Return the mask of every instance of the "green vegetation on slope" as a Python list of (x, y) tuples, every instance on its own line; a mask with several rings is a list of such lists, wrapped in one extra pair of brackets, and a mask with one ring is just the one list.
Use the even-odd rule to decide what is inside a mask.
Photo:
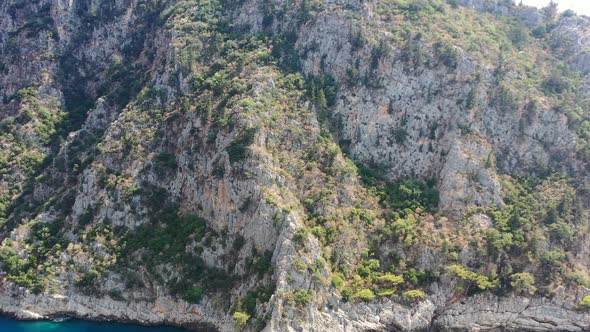
[[(562, 283), (588, 285), (575, 257), (581, 254), (575, 245), (587, 235), (580, 184), (563, 175), (545, 176), (551, 171), (541, 170), (537, 177), (514, 178), (503, 175), (504, 204), (469, 212), (464, 221), (449, 220), (437, 212), (439, 197), (435, 181), (424, 179), (389, 181), (378, 165), (356, 166), (335, 142), (329, 109), (335, 104), (340, 86), (324, 69), (315, 77), (299, 75), (298, 54), (294, 49), (295, 33), (248, 35), (234, 27), (227, 11), (241, 2), (185, 0), (170, 5), (154, 19), (177, 37), (178, 71), (167, 82), (178, 95), (170, 102), (165, 88), (144, 87), (135, 79), (138, 69), (132, 63), (115, 61), (106, 76), (118, 83), (115, 90), (106, 92), (116, 104), (129, 106), (118, 122), (122, 135), (99, 143), (97, 153), (111, 157), (122, 169), (112, 170), (96, 161), (99, 187), (109, 199), (120, 196), (123, 203), (139, 202), (148, 209), (147, 217), (134, 210), (144, 223), (134, 229), (113, 228), (107, 220), (95, 221), (92, 208), (77, 221), (31, 222), (26, 240), (4, 240), (0, 257), (7, 279), (38, 292), (53, 290), (52, 278), (63, 270), (76, 272), (75, 286), (87, 292), (106, 295), (99, 282), (111, 270), (122, 273), (130, 289), (144, 287), (146, 279), (162, 285), (187, 302), (198, 303), (203, 296), (230, 289), (240, 281), (257, 281), (232, 308), (235, 327), (242, 330), (248, 323), (263, 327), (266, 317), (256, 307), (269, 301), (276, 288), (269, 280), (273, 270), (271, 251), (253, 252), (244, 264), (245, 274), (236, 274), (236, 258), (246, 240), (213, 230), (208, 221), (193, 213), (182, 212), (163, 184), (181, 169), (187, 156), (173, 150), (165, 134), (186, 116), (195, 114), (204, 124), (206, 138), (197, 148), (196, 155), (219, 147), (209, 181), (250, 178), (243, 165), (264, 158), (286, 182), (263, 187), (263, 203), (277, 211), (272, 224), (278, 227), (294, 209), (302, 214), (306, 223), (294, 235), (299, 251), (293, 261), (294, 273), (308, 273), (317, 287), (332, 285), (345, 301), (367, 301), (390, 296), (410, 304), (426, 299), (425, 289), (443, 273), (455, 279), (457, 295), (465, 296), (486, 291), (550, 295), (551, 288)], [(477, 65), (495, 67), (492, 87), (483, 87), (480, 75), (461, 79), (470, 81), (471, 90), (461, 105), (468, 110), (495, 108), (502, 113), (521, 113), (521, 128), (530, 125), (542, 104), (566, 113), (579, 137), (577, 151), (580, 158), (588, 161), (590, 130), (585, 98), (576, 93), (581, 77), (559, 65), (555, 56), (548, 52), (547, 22), (543, 23), (544, 32), (530, 31), (516, 20), (477, 13), (435, 0), (411, 1), (378, 1), (375, 23), (359, 22), (350, 40), (356, 52), (370, 44), (373, 70), (390, 54), (386, 45), (402, 45), (401, 58), (409, 70), (443, 68), (451, 74), (466, 51)], [(31, 107), (29, 123), (41, 145), (49, 146), (64, 115), (40, 107), (33, 89), (18, 93), (24, 107)], [(30, 146), (19, 147), (0, 162), (3, 177), (20, 166), (29, 178), (35, 175), (44, 155)], [(323, 5), (318, 1), (295, 1), (298, 25), (312, 19)], [(296, 289), (281, 295), (297, 308), (316, 301), (314, 289)], [(208, 266), (200, 254), (215, 248), (230, 249), (233, 255), (217, 267)], [(130, 160), (145, 163), (138, 177), (154, 175), (154, 184), (140, 181), (122, 168)], [(427, 248), (440, 261), (432, 270), (419, 270), (418, 258)], [(269, 28), (277, 15), (289, 13), (290, 7), (265, 10), (264, 27)], [(19, 189), (1, 194), (0, 215), (18, 194)], [(349, 68), (350, 84), (371, 84), (372, 76), (359, 81), (357, 68)], [(474, 224), (470, 217), (479, 213), (490, 216), (489, 225)], [(162, 8), (155, 2), (140, 2), (148, 14)], [(0, 125), (10, 133), (20, 121), (6, 119)], [(477, 96), (489, 88), (488, 105), (477, 105)], [(190, 88), (182, 94), (178, 77), (190, 77)], [(465, 251), (479, 258), (466, 266), (460, 264)], [(403, 128), (394, 133), (396, 143), (401, 144), (408, 138)], [(74, 197), (67, 196), (69, 205), (60, 211), (64, 221), (70, 212)], [(0, 136), (0, 143), (13, 146), (17, 143), (9, 134)], [(309, 251), (317, 242), (322, 254), (317, 260)], [(380, 30), (391, 32), (382, 40), (373, 40)], [(64, 264), (57, 259), (64, 249), (69, 258)], [(314, 117), (320, 118), (321, 130), (314, 132)], [(249, 198), (239, 209), (247, 212), (251, 203)], [(119, 298), (118, 290), (110, 290), (107, 295)], [(260, 132), (266, 135), (264, 144), (257, 141)], [(547, 169), (560, 166), (558, 159)], [(579, 306), (589, 307), (584, 299)]]

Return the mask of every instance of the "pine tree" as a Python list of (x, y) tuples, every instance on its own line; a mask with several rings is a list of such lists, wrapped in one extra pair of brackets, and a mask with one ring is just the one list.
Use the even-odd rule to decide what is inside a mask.
[(321, 87), (318, 91), (317, 96), (316, 104), (320, 112), (320, 116), (323, 117), (326, 115), (328, 109), (327, 102), (324, 91)]
[(542, 9), (546, 20), (551, 22), (555, 20), (557, 16), (558, 10), (558, 4), (552, 0), (551, 0), (547, 6)]
[(307, 21), (311, 18), (311, 5), (309, 0), (302, 0), (299, 11), (299, 19), (300, 23), (303, 23)]

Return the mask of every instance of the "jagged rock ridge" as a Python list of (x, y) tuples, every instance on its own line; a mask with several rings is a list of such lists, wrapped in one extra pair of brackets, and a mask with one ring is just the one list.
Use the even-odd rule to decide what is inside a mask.
[(31, 320), (66, 315), (92, 319), (111, 319), (153, 324), (163, 323), (226, 331), (234, 329), (278, 331), (454, 330), (581, 331), (590, 328), (588, 258), (590, 127), (587, 79), (588, 17), (557, 15), (550, 7), (542, 10), (501, 2), (459, 1), (238, 1), (57, 0), (9, 1), (0, 4), (0, 94), (0, 143), (2, 147), (0, 187), (2, 231), (0, 311)]

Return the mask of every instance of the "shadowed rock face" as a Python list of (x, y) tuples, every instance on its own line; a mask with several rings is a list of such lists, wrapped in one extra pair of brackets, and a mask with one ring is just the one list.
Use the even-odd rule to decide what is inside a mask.
[[(8, 0), (0, 4), (0, 218), (2, 224), (0, 256), (0, 311), (27, 320), (66, 314), (82, 318), (187, 326), (227, 332), (241, 326), (232, 316), (236, 311), (250, 315), (245, 330), (288, 331), (468, 331), (583, 331), (590, 328), (590, 314), (578, 305), (588, 293), (589, 244), (588, 138), (588, 17), (548, 17), (545, 12), (504, 2), (462, 1), (463, 8), (436, 1), (285, 1)], [(532, 276), (533, 285), (518, 284), (518, 272)], [(465, 267), (463, 273), (450, 273), (452, 265)]]

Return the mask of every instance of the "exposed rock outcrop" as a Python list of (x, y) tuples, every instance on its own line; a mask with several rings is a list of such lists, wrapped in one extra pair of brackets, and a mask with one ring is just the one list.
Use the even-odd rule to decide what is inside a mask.
[[(184, 326), (198, 329), (226, 331), (234, 330), (233, 312), (248, 313), (245, 329), (272, 331), (585, 331), (590, 329), (590, 315), (580, 303), (589, 292), (587, 278), (590, 265), (587, 135), (589, 116), (586, 104), (590, 41), (587, 17), (547, 17), (542, 11), (504, 1), (463, 1), (461, 9), (439, 1), (235, 1), (55, 0), (23, 1), (11, 0), (0, 3), (0, 145), (5, 156), (0, 157), (0, 264), (0, 311), (26, 320), (62, 316)], [(553, 27), (533, 37), (529, 29)], [(496, 16), (514, 16), (515, 24)], [(453, 274), (449, 266), (466, 266)]]

